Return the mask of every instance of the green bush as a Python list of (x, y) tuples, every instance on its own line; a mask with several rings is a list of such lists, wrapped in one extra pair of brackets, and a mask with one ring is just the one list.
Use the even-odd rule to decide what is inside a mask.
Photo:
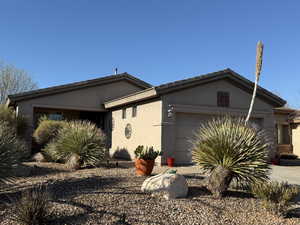
[(25, 117), (20, 114), (17, 117), (15, 110), (12, 108), (2, 104), (1, 106), (0, 104), (0, 122), (3, 122), (7, 123), (10, 128), (17, 133), (17, 135), (21, 137), (25, 137), (25, 133), (27, 128), (27, 121), (26, 117)]
[(87, 121), (70, 121), (72, 122), (67, 122), (63, 128), (59, 130), (57, 137), (51, 142), (46, 146), (45, 151), (50, 154), (53, 158), (58, 160), (62, 160), (68, 164), (71, 168), (76, 169), (83, 166), (95, 166), (104, 159), (106, 152), (106, 137), (103, 132), (92, 123)]
[(262, 199), (263, 207), (267, 209), (269, 211), (277, 215), (282, 215), (283, 217), (286, 213), (290, 205), (292, 200), (299, 194), (299, 188), (295, 186), (292, 186), (285, 182), (280, 183), (278, 182), (273, 181), (271, 182), (259, 182), (252, 185), (251, 188), (252, 193), (258, 198)]
[(36, 142), (41, 145), (45, 145), (55, 138), (57, 135), (60, 129), (64, 128), (62, 127), (67, 123), (64, 121), (60, 121), (50, 120), (45, 117), (43, 117), (39, 120), (39, 124), (35, 131), (34, 130), (33, 136)]
[(50, 198), (46, 187), (40, 185), (32, 189), (24, 192), (19, 200), (17, 200), (14, 208), (14, 212), (12, 214), (12, 220), (19, 224), (28, 225), (46, 225), (49, 220), (50, 214), (51, 216), (50, 206), (49, 202)]
[(154, 160), (161, 154), (160, 151), (155, 151), (153, 147), (145, 147), (147, 148), (143, 147), (145, 146), (139, 145), (134, 152), (135, 153), (135, 157), (140, 159), (149, 160)]
[(267, 151), (268, 145), (266, 136), (263, 130), (257, 130), (246, 124), (244, 118), (234, 118), (227, 116), (216, 118), (201, 125), (193, 141), (193, 148), (192, 153), (193, 161), (202, 168), (202, 169), (210, 174), (208, 181), (208, 189), (217, 197), (221, 197), (222, 193), (228, 189), (230, 182), (234, 179), (237, 184), (247, 185), (259, 181), (263, 181), (268, 179), (269, 165), (268, 167), (267, 160), (268, 153)]
[(25, 143), (17, 137), (16, 133), (14, 131), (7, 123), (2, 123), (4, 122), (0, 121), (0, 181), (5, 181), (10, 179), (11, 175), (11, 169), (15, 168), (20, 162), (22, 158), (26, 156), (26, 150)]

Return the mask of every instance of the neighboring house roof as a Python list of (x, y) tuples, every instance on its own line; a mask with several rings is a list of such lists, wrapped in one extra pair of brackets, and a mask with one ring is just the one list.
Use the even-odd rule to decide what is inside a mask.
[(297, 111), (298, 110), (294, 109), (288, 107), (282, 106), (284, 107), (278, 107), (273, 109), (274, 113), (279, 114), (289, 114), (293, 113)]
[[(110, 108), (117, 107), (122, 105), (136, 102), (160, 96), (161, 95), (172, 92), (177, 91), (191, 87), (204, 84), (222, 79), (228, 79), (229, 81), (242, 88), (251, 94), (253, 93), (254, 83), (228, 68), (228, 69), (223, 70), (203, 75), (198, 76), (191, 78), (177, 81), (168, 83), (147, 89), (133, 94), (116, 99), (109, 101), (105, 103), (105, 108)], [(263, 99), (271, 104), (275, 107), (281, 107), (286, 104), (285, 100), (267, 90), (259, 86), (258, 85), (257, 92), (257, 96)]]
[(125, 73), (114, 75), (107, 76), (95, 79), (94, 79), (78, 82), (62, 85), (45, 88), (35, 90), (16, 94), (12, 95), (9, 95), (8, 98), (7, 104), (12, 106), (15, 102), (34, 98), (48, 95), (60, 93), (79, 89), (96, 86), (118, 81), (125, 80), (126, 80), (135, 85), (144, 89), (151, 87), (153, 86), (141, 80), (125, 72)]

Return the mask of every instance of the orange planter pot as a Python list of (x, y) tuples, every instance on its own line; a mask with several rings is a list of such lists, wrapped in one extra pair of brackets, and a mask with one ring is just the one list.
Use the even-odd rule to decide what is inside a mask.
[(139, 159), (135, 159), (136, 174), (140, 176), (147, 176), (151, 175), (154, 165), (155, 160), (147, 160)]
[(174, 167), (174, 163), (175, 159), (176, 158), (170, 157), (167, 158), (167, 163), (168, 167)]

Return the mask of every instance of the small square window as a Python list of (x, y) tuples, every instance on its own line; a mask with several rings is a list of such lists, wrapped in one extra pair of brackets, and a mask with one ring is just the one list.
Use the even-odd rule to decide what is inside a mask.
[(230, 99), (229, 94), (228, 92), (218, 92), (217, 95), (217, 106), (220, 107), (229, 107), (230, 103)]
[(132, 109), (132, 117), (136, 117), (137, 115), (137, 106), (133, 106)]
[(122, 119), (126, 119), (126, 108), (125, 108), (123, 109), (122, 110)]

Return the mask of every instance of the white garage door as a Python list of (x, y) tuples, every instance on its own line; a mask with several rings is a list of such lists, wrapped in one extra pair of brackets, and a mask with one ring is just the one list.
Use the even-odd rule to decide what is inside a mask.
[(175, 162), (179, 164), (188, 164), (192, 162), (191, 148), (192, 144), (189, 142), (191, 141), (193, 137), (195, 132), (199, 129), (200, 124), (214, 117), (212, 115), (200, 114), (178, 113), (176, 115), (176, 127), (175, 152)]

